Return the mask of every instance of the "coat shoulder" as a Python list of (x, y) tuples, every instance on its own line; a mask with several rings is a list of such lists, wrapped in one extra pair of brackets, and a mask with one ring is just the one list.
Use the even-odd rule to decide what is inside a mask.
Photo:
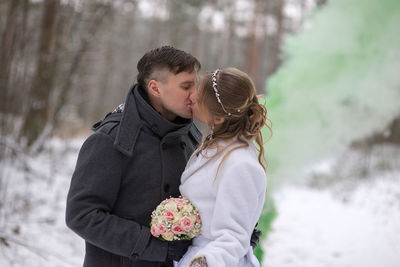
[(97, 122), (92, 126), (92, 130), (95, 132), (99, 132), (110, 136), (115, 140), (117, 133), (117, 126), (121, 123), (122, 113), (108, 113), (103, 120), (101, 120)]
[[(259, 164), (258, 155), (255, 146), (249, 142), (249, 146), (246, 147), (240, 147), (241, 146), (236, 144), (230, 147), (226, 152), (230, 154), (225, 157), (226, 154), (221, 156), (224, 160), (222, 167), (226, 171), (230, 174), (246, 174), (250, 180), (253, 180), (258, 183), (263, 183), (266, 179), (266, 174), (264, 169), (260, 163)], [(239, 147), (241, 148), (235, 149), (235, 147)], [(227, 152), (231, 151), (231, 153)]]

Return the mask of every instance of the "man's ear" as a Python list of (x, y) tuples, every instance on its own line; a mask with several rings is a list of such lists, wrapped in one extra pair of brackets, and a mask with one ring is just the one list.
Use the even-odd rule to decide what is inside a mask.
[(148, 84), (148, 88), (149, 94), (154, 95), (152, 96), (158, 97), (160, 96), (159, 83), (155, 80), (150, 80)]

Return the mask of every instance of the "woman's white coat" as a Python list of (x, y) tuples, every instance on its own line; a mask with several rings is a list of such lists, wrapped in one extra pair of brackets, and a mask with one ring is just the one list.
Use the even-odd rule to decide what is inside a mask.
[(208, 267), (237, 266), (259, 266), (259, 263), (253, 253), (250, 243), (250, 237), (261, 213), (265, 198), (266, 188), (266, 178), (265, 171), (259, 163), (254, 144), (250, 141), (248, 147), (243, 147), (229, 152), (234, 148), (241, 145), (238, 141), (219, 143), (225, 149), (208, 149), (198, 156), (193, 154), (182, 176), (180, 189), (182, 196), (187, 197), (199, 210), (202, 220), (202, 233), (193, 240), (193, 244), (181, 260), (174, 265), (179, 267), (188, 266), (191, 259), (197, 255), (202, 255), (206, 256)]

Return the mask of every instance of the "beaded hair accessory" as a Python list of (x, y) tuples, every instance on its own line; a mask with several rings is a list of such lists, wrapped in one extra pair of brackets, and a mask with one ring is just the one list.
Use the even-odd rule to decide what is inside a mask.
[(212, 75), (212, 83), (213, 89), (215, 93), (217, 100), (220, 104), (225, 113), (229, 116), (231, 116), (231, 113), (227, 111), (221, 101), (220, 96), (219, 98), (220, 94), (218, 93), (217, 86), (217, 75), (220, 70), (218, 69), (216, 69), (214, 73)]

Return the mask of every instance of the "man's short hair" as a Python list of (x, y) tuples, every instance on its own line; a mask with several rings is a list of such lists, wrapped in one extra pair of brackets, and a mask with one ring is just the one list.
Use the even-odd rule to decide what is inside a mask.
[(165, 69), (172, 73), (176, 75), (181, 72), (186, 72), (199, 71), (201, 67), (200, 62), (192, 55), (188, 53), (170, 46), (163, 46), (158, 48), (151, 50), (144, 55), (139, 61), (137, 65), (138, 72), (137, 79), (138, 82), (142, 87), (146, 88), (147, 83), (149, 82), (152, 74), (156, 71)]

